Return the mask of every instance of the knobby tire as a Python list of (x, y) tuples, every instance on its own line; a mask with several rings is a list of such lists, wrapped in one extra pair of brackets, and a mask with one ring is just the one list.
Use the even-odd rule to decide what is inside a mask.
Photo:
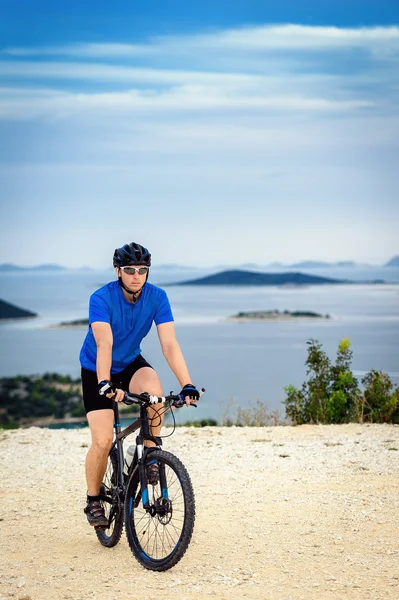
[(140, 564), (149, 570), (160, 571), (168, 570), (179, 562), (188, 548), (193, 532), (195, 517), (195, 501), (193, 489), (188, 472), (180, 460), (169, 452), (157, 449), (148, 453), (146, 457), (146, 465), (157, 463), (160, 470), (163, 469), (166, 477), (167, 491), (161, 489), (161, 481), (154, 485), (148, 484), (148, 490), (149, 502), (152, 507), (161, 506), (160, 510), (165, 512), (151, 515), (144, 510), (141, 497), (138, 466), (134, 469), (128, 481), (125, 502), (125, 526), (128, 543), (133, 554)]
[(103, 546), (110, 548), (116, 545), (119, 541), (123, 532), (124, 516), (124, 505), (117, 488), (118, 456), (116, 448), (113, 447), (108, 457), (108, 461), (101, 488), (101, 493), (106, 495), (113, 502), (101, 501), (106, 515), (110, 522), (108, 528), (95, 528), (98, 539)]

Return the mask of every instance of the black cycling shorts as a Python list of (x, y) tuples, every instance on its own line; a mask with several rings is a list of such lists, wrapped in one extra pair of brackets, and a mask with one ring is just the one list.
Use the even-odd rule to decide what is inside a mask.
[[(98, 391), (98, 382), (97, 373), (82, 367), (81, 372), (83, 395), (83, 400), (86, 414), (91, 411), (105, 409), (113, 409), (113, 399), (108, 398), (104, 395), (100, 395)], [(152, 367), (144, 358), (140, 353), (122, 372), (111, 375), (111, 381), (119, 388), (125, 390), (129, 389), (130, 380), (137, 371), (144, 367)]]

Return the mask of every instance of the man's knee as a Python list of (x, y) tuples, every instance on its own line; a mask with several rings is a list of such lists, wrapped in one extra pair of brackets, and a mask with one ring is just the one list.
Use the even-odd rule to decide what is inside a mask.
[(145, 367), (136, 372), (133, 376), (130, 382), (129, 389), (131, 392), (138, 393), (146, 392), (150, 394), (158, 395), (162, 395), (162, 388), (160, 380), (155, 370), (151, 368)]
[(92, 448), (97, 452), (103, 454), (107, 454), (110, 450), (113, 439), (113, 435), (101, 434), (103, 435), (97, 435), (93, 437), (92, 442)]

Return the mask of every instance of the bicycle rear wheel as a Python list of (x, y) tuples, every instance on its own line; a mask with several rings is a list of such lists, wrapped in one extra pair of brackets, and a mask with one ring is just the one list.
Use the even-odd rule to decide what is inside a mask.
[(95, 528), (98, 539), (102, 545), (109, 548), (115, 546), (119, 541), (121, 537), (123, 529), (124, 513), (124, 505), (121, 496), (121, 491), (117, 486), (118, 456), (115, 446), (111, 451), (108, 457), (108, 461), (102, 484), (100, 493), (108, 499), (101, 501), (106, 516), (108, 520), (108, 528)]
[(158, 465), (159, 473), (158, 481), (152, 477), (153, 483), (147, 486), (150, 511), (145, 510), (142, 503), (138, 467), (135, 468), (128, 482), (125, 503), (125, 526), (127, 537), (131, 550), (138, 562), (148, 569), (156, 571), (164, 571), (174, 566), (182, 557), (186, 551), (191, 540), (195, 518), (195, 503), (194, 494), (190, 478), (186, 469), (179, 459), (168, 452), (161, 450), (155, 450), (148, 453), (146, 459), (146, 468), (152, 465)]

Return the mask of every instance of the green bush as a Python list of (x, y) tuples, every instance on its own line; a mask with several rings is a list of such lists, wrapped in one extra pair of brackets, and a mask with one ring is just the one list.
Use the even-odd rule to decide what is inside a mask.
[(308, 355), (306, 360), (308, 380), (303, 383), (301, 391), (292, 385), (285, 386), (286, 398), (284, 402), (286, 409), (286, 416), (291, 419), (292, 423), (297, 425), (309, 423), (343, 423), (352, 421), (365, 422), (399, 422), (399, 388), (395, 388), (387, 374), (372, 370), (361, 381), (363, 390), (351, 370), (352, 353), (350, 341), (346, 337), (339, 343), (335, 364), (331, 364), (319, 341), (312, 339), (308, 341)]
[(315, 420), (319, 422), (325, 422), (327, 415), (327, 406), (331, 373), (331, 368), (329, 358), (323, 350), (321, 344), (315, 340), (311, 340), (308, 342), (308, 356), (306, 362), (308, 379), (307, 386), (308, 393), (305, 407), (307, 421)]
[(185, 422), (182, 426), (196, 427), (200, 428), (208, 426), (218, 426), (218, 424), (217, 420), (209, 418), (210, 419), (205, 419), (190, 421)]
[(376, 370), (372, 370), (362, 378), (362, 383), (365, 387), (364, 393), (359, 403), (357, 412), (360, 417), (362, 422), (399, 422), (399, 388), (395, 388), (387, 374)]

